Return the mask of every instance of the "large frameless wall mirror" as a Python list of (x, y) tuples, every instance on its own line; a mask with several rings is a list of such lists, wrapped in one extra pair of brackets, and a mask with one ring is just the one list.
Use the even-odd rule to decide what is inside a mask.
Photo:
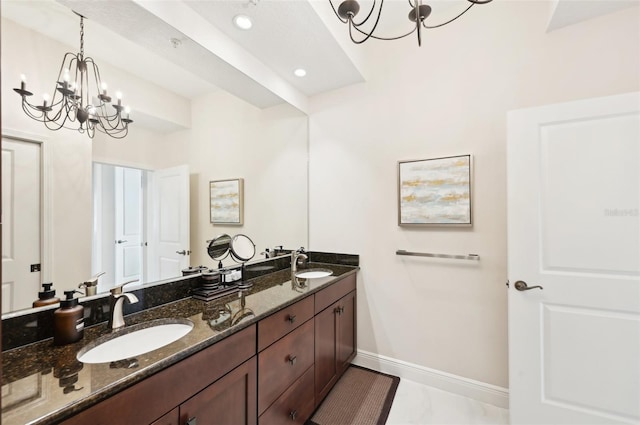
[[(115, 284), (136, 278), (143, 282), (154, 282), (178, 276), (186, 266), (219, 266), (207, 253), (208, 241), (221, 234), (247, 234), (256, 245), (256, 262), (264, 249), (278, 245), (292, 247), (307, 246), (307, 207), (308, 121), (306, 115), (286, 103), (260, 109), (214, 86), (195, 94), (178, 94), (143, 75), (109, 63), (109, 57), (94, 57), (104, 78), (130, 96), (133, 123), (126, 138), (118, 140), (99, 134), (92, 139), (71, 129), (51, 131), (22, 113), (19, 96), (11, 90), (20, 84), (20, 74), (27, 74), (29, 88), (38, 96), (54, 86), (64, 52), (79, 50), (77, 45), (41, 31), (68, 29), (73, 41), (77, 35), (77, 16), (57, 2), (3, 1), (1, 30), (2, 114), (3, 264), (2, 313), (30, 308), (43, 282), (53, 282), (58, 295), (79, 285), (98, 273), (105, 272), (98, 280), (97, 293), (103, 293)], [(210, 222), (209, 181), (244, 178), (244, 222), (242, 226), (215, 225)], [(100, 43), (114, 43), (119, 37), (107, 38), (91, 34), (109, 30), (90, 20), (85, 21), (85, 50), (88, 55)], [(228, 257), (223, 266), (236, 264)]]

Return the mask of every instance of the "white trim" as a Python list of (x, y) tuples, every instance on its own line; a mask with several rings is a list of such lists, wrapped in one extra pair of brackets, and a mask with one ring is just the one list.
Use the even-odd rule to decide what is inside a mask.
[(418, 365), (362, 350), (358, 350), (353, 364), (413, 381), (449, 392), (467, 397), (503, 408), (509, 408), (509, 397), (507, 388), (501, 387)]

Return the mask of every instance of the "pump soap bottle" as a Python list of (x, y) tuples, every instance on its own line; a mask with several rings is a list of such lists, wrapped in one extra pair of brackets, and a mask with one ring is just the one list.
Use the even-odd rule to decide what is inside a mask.
[(64, 345), (76, 342), (83, 338), (84, 332), (84, 307), (78, 303), (78, 299), (74, 297), (75, 290), (64, 291), (66, 298), (60, 302), (60, 308), (54, 311), (54, 345)]
[(42, 283), (43, 290), (40, 292), (38, 292), (39, 299), (33, 302), (32, 306), (35, 308), (59, 303), (60, 299), (57, 297), (55, 297), (55, 290), (51, 289), (54, 283)]

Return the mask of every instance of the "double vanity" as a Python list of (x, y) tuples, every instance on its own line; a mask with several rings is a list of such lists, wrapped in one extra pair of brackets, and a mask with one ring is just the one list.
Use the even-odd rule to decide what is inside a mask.
[[(104, 322), (87, 329), (83, 341), (58, 348), (48, 339), (3, 352), (2, 424), (47, 423), (82, 424), (258, 424), (305, 423), (356, 355), (356, 266), (311, 262), (309, 268), (326, 270), (322, 273), (293, 276), (290, 267), (247, 280), (249, 288), (214, 301), (204, 302), (188, 296), (125, 316), (127, 325), (117, 338), (112, 337)], [(123, 344), (134, 351), (120, 355)], [(162, 347), (147, 351), (155, 342)], [(97, 346), (96, 357), (88, 357)], [(167, 335), (175, 331), (172, 343)], [(116, 344), (109, 350), (107, 344)]]

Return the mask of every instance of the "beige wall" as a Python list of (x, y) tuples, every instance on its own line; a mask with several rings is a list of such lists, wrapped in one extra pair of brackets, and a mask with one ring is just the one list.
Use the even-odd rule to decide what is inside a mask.
[[(640, 53), (638, 8), (628, 9), (545, 34), (550, 9), (548, 1), (498, 1), (474, 10), (455, 24), (425, 33), (421, 49), (415, 39), (392, 42), (369, 41), (365, 44), (369, 82), (313, 98), (310, 119), (310, 242), (312, 249), (357, 253), (361, 254), (358, 313), (358, 343), (360, 349), (507, 388), (507, 307), (505, 283), (507, 279), (506, 212), (506, 112), (512, 109), (639, 90), (640, 86)], [(474, 224), (472, 229), (413, 229), (397, 226), (397, 161), (438, 157), (469, 153), (474, 156)], [(479, 263), (395, 256), (395, 249), (460, 254), (476, 253), (482, 257)]]
[[(307, 146), (308, 130), (307, 117), (291, 106), (283, 105), (261, 110), (223, 91), (200, 97), (192, 102), (192, 129), (174, 134), (171, 138), (183, 143), (188, 153), (191, 178), (191, 228), (192, 264), (212, 267), (218, 264), (206, 255), (207, 240), (225, 232), (232, 236), (239, 233), (248, 235), (256, 243), (257, 259), (265, 248), (280, 245), (294, 247), (307, 246)], [(243, 177), (245, 207), (244, 226), (223, 226), (211, 224), (209, 214), (209, 181)], [(223, 264), (230, 265), (233, 261), (227, 260)]]

